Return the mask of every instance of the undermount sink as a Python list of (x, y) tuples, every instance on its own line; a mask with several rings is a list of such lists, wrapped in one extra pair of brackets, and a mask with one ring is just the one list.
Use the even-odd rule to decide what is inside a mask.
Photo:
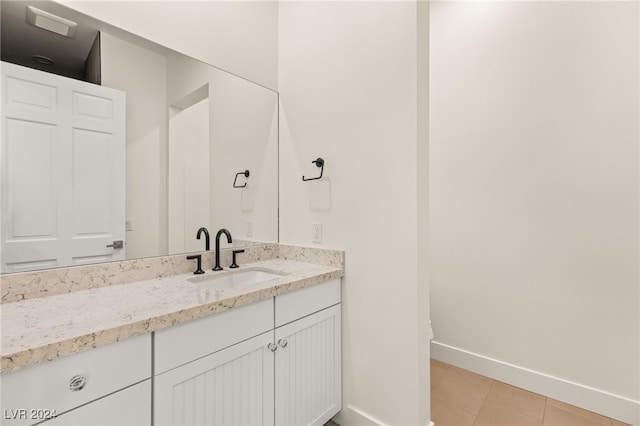
[(258, 283), (281, 277), (287, 274), (276, 271), (264, 269), (246, 269), (232, 272), (225, 272), (217, 274), (194, 277), (187, 280), (192, 283), (200, 284), (202, 288), (221, 289), (230, 289), (245, 286), (245, 285)]

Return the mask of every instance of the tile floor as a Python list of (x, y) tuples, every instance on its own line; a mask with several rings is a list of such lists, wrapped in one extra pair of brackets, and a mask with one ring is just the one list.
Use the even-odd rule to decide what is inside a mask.
[(624, 423), (518, 388), (506, 384), (433, 359), (431, 363), (431, 416), (436, 426), (629, 426)]

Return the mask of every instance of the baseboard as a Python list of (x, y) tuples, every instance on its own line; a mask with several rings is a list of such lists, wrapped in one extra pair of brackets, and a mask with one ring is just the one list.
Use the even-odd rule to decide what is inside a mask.
[(385, 424), (371, 416), (356, 408), (352, 406), (348, 406), (342, 409), (334, 418), (335, 422), (342, 426), (356, 425), (361, 426), (386, 426)]
[[(343, 426), (355, 425), (362, 426), (387, 426), (380, 421), (356, 408), (349, 406), (338, 413), (333, 419), (338, 425)], [(429, 426), (434, 426), (434, 424), (431, 420)]]
[(526, 390), (540, 394), (633, 425), (640, 425), (640, 402), (556, 377), (487, 357), (438, 342), (432, 340), (430, 357)]

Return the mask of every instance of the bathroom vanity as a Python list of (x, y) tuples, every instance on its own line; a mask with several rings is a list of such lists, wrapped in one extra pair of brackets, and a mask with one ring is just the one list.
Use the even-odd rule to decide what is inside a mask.
[[(23, 300), (2, 304), (2, 424), (92, 425), (287, 424), (324, 424), (341, 409), (341, 278), (343, 274), (343, 252), (274, 245), (272, 251), (254, 247), (253, 259), (234, 271), (208, 272), (197, 277), (189, 272)], [(243, 275), (257, 278), (243, 282), (229, 280)], [(192, 268), (191, 262), (184, 262), (183, 267)], [(139, 264), (136, 269), (149, 269)]]
[[(281, 295), (220, 314), (156, 332), (154, 343), (154, 424), (162, 425), (185, 424), (215, 424), (226, 425), (273, 424), (284, 425), (323, 424), (340, 410), (340, 280), (333, 280), (316, 286)], [(201, 336), (209, 334), (217, 338), (204, 340)]]

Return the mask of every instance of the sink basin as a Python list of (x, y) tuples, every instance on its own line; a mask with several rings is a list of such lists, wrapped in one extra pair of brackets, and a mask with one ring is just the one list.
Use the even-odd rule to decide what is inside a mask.
[(281, 277), (286, 274), (276, 271), (261, 269), (249, 269), (230, 272), (225, 272), (218, 274), (189, 278), (188, 282), (200, 284), (202, 288), (220, 289), (219, 290), (236, 288), (251, 284), (262, 282)]

